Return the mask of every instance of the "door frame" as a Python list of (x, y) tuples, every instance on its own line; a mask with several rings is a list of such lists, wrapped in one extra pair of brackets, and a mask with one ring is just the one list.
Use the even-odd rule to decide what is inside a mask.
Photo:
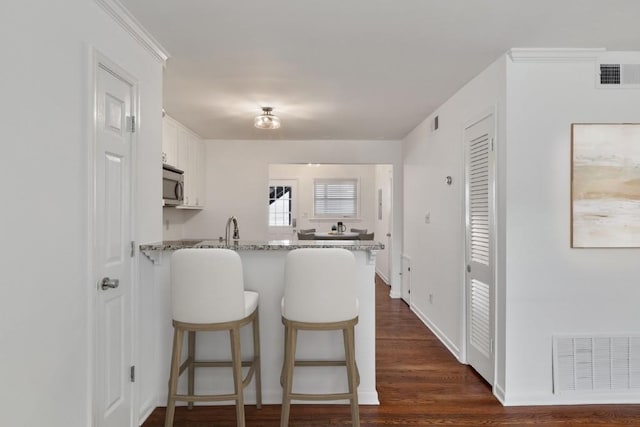
[[(388, 213), (386, 234), (388, 234), (387, 241), (387, 252), (388, 274), (389, 285), (391, 288), (391, 279), (393, 276), (394, 271), (393, 266), (393, 258), (392, 249), (395, 235), (393, 229), (394, 214), (393, 203), (394, 203), (393, 196), (393, 187), (394, 183), (393, 176), (393, 164), (390, 163), (388, 173), (389, 190), (388, 199)], [(400, 289), (402, 294), (402, 285)]]
[(466, 269), (470, 258), (468, 241), (467, 216), (468, 210), (467, 201), (468, 183), (466, 174), (467, 166), (465, 133), (468, 128), (492, 115), (492, 127), (494, 143), (492, 153), (493, 161), (489, 166), (492, 179), (488, 184), (493, 196), (489, 202), (493, 214), (489, 221), (494, 234), (491, 252), (491, 275), (493, 282), (493, 310), (491, 314), (493, 318), (493, 346), (491, 355), (493, 367), (493, 381), (492, 388), (496, 387), (497, 368), (498, 330), (498, 251), (498, 213), (497, 209), (498, 155), (498, 106), (494, 104), (475, 115), (463, 124), (461, 131), (463, 162), (464, 191), (462, 193), (462, 204), (463, 208), (462, 223), (463, 234), (462, 243), (464, 250), (463, 264), (461, 267), (463, 272), (462, 279), (462, 316), (461, 327), (462, 335), (460, 357), (460, 363), (468, 364), (467, 352), (468, 330), (467, 325), (469, 314), (467, 310), (467, 286), (468, 274)]
[[(97, 85), (99, 68), (104, 68), (129, 84), (132, 89), (132, 109), (136, 118), (140, 117), (140, 99), (139, 82), (136, 78), (93, 46), (88, 48), (88, 65), (86, 121), (87, 161), (87, 234), (86, 281), (89, 291), (87, 295), (87, 322), (86, 326), (87, 342), (87, 383), (86, 387), (87, 425), (98, 426), (96, 406), (97, 392), (96, 394), (98, 368), (97, 357), (97, 307), (98, 303), (96, 249), (97, 223), (95, 207), (96, 197), (96, 165), (97, 121)], [(135, 190), (137, 186), (137, 130), (140, 124), (136, 121), (136, 132), (131, 133), (129, 213), (130, 234), (132, 241), (136, 241), (136, 219)], [(138, 274), (138, 251), (135, 251), (135, 256), (131, 257), (130, 273), (131, 295), (129, 319), (131, 330), (131, 364), (137, 365), (137, 350), (134, 344), (137, 340), (138, 334), (134, 307), (138, 299), (138, 283), (135, 279)], [(137, 388), (135, 382), (131, 382), (130, 426), (137, 425)]]

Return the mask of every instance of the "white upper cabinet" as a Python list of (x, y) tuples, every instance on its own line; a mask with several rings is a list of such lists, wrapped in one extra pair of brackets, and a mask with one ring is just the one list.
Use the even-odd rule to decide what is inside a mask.
[(176, 167), (178, 167), (178, 127), (177, 122), (165, 116), (163, 120), (163, 129), (162, 152), (162, 159), (163, 163)]
[(205, 155), (206, 157), (205, 149), (205, 145), (203, 141), (198, 138), (195, 142), (195, 151), (196, 155), (194, 160), (196, 171), (196, 199), (195, 201), (197, 206), (202, 207), (204, 206), (205, 194)]
[[(204, 205), (205, 182), (204, 175), (204, 143), (199, 137), (187, 128), (167, 115), (163, 119), (164, 126), (163, 141), (163, 159), (165, 153), (169, 154), (168, 158), (174, 162), (167, 161), (165, 162), (184, 171), (184, 204), (176, 207), (183, 209), (202, 209)], [(174, 138), (175, 143), (170, 139)]]

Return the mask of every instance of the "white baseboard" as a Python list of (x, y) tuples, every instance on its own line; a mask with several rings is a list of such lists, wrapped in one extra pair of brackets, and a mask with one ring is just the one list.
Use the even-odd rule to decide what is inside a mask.
[(506, 406), (505, 403), (506, 398), (504, 389), (502, 388), (500, 384), (495, 384), (493, 388), (493, 393), (494, 395), (503, 406)]
[(503, 396), (501, 403), (505, 406), (540, 406), (563, 405), (599, 405), (622, 404), (640, 404), (640, 396), (636, 393), (572, 393), (572, 395), (565, 394), (561, 395), (554, 395), (547, 393), (532, 393), (522, 392)]
[(392, 289), (390, 292), (389, 297), (393, 299), (398, 299), (402, 296), (400, 292), (397, 292)]
[(459, 362), (461, 361), (460, 352), (459, 348), (434, 324), (430, 320), (427, 316), (412, 304), (410, 307), (411, 309), (417, 316), (434, 334), (456, 358)]
[(149, 405), (146, 410), (145, 410), (141, 416), (139, 416), (138, 423), (139, 426), (142, 426), (156, 408), (155, 406), (151, 405)]
[(389, 278), (378, 270), (376, 268), (376, 272), (375, 273), (382, 279), (385, 284), (389, 286), (390, 284)]

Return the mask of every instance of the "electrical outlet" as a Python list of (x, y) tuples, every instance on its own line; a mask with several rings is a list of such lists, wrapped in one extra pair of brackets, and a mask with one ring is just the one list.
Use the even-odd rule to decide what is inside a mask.
[(424, 218), (425, 224), (430, 224), (430, 212), (426, 212)]

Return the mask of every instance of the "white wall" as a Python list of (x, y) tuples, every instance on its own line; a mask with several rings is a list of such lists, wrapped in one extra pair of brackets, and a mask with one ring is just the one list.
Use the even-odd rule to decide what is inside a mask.
[[(239, 218), (241, 238), (266, 239), (268, 231), (264, 213), (266, 208), (265, 197), (265, 190), (268, 186), (270, 164), (294, 163), (347, 164), (390, 164), (394, 166), (394, 195), (394, 210), (401, 213), (402, 205), (402, 177), (397, 175), (401, 169), (401, 143), (397, 141), (225, 141), (211, 140), (205, 141), (206, 157), (206, 207), (203, 211), (184, 213), (182, 238), (216, 237), (223, 235), (226, 219), (233, 214)], [(394, 272), (399, 272), (401, 240), (393, 249)], [(400, 284), (397, 273), (391, 278), (392, 284), (391, 295), (399, 298)], [(394, 231), (397, 236), (401, 235), (401, 214), (394, 217)]]
[(0, 214), (2, 243), (0, 297), (0, 400), (4, 409), (0, 413), (0, 426), (38, 426), (83, 427), (90, 425), (92, 390), (89, 374), (90, 362), (89, 344), (90, 340), (89, 303), (95, 285), (88, 275), (88, 150), (90, 114), (89, 105), (90, 45), (134, 75), (140, 82), (140, 131), (137, 137), (136, 241), (157, 241), (161, 238), (160, 185), (160, 162), (162, 67), (100, 8), (93, 1), (77, 0), (57, 2), (40, 1), (3, 3), (0, 14), (0, 45), (3, 55), (0, 113), (3, 154), (3, 178), (5, 203)]
[[(313, 212), (314, 206), (313, 191), (314, 179), (325, 178), (353, 178), (358, 179), (360, 195), (359, 215), (357, 219), (340, 219), (348, 228), (365, 228), (372, 229), (374, 224), (375, 165), (330, 165), (308, 164), (302, 165), (277, 164), (269, 166), (269, 179), (292, 179), (297, 181), (298, 212), (297, 219), (297, 229), (315, 228), (319, 231), (330, 231), (332, 225), (336, 225), (337, 219), (313, 219)], [(261, 203), (262, 213), (255, 212), (262, 215), (262, 221), (267, 221), (268, 205)], [(267, 192), (265, 187), (263, 201), (267, 201)], [(257, 221), (261, 218), (256, 216), (252, 221)], [(245, 236), (251, 240), (253, 236)]]
[[(505, 58), (501, 58), (466, 85), (408, 135), (404, 141), (404, 242), (403, 253), (411, 259), (411, 284), (410, 307), (436, 334), (459, 359), (464, 359), (463, 311), (464, 307), (464, 164), (463, 131), (466, 124), (489, 109), (496, 107), (499, 124), (497, 138), (499, 145), (503, 131), (500, 124), (504, 116), (505, 86)], [(439, 116), (439, 130), (431, 132), (431, 123), (435, 115)], [(445, 180), (448, 175), (453, 179), (452, 185), (447, 185)], [(426, 224), (425, 217), (428, 213), (431, 221)], [(428, 302), (431, 293), (433, 303)]]
[[(640, 333), (640, 319), (638, 304), (640, 298), (638, 249), (570, 249), (571, 123), (640, 123), (640, 92), (636, 89), (595, 89), (595, 64), (590, 61), (576, 62), (521, 62), (509, 63), (508, 82), (508, 148), (506, 161), (507, 183), (506, 281), (507, 285), (506, 338), (506, 395), (508, 404), (625, 401), (624, 396), (591, 395), (578, 397), (552, 395), (551, 339), (553, 334), (599, 333)], [(636, 393), (625, 397), (627, 401), (640, 401)], [(635, 53), (630, 63), (640, 63), (640, 53)]]

